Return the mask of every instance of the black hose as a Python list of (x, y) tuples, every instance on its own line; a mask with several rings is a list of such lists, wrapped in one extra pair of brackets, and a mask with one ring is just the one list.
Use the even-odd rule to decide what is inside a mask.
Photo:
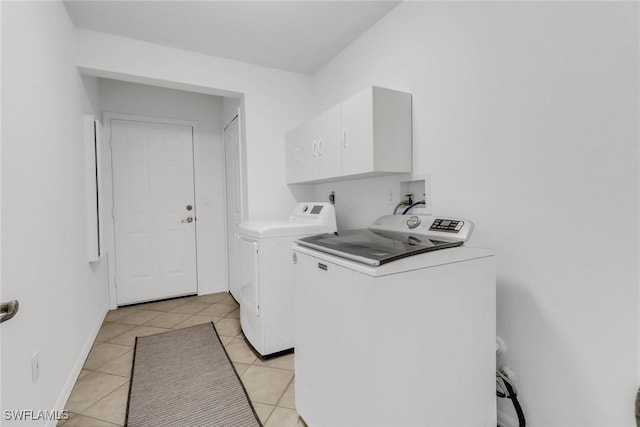
[(402, 214), (404, 215), (406, 214), (417, 205), (425, 204), (427, 203), (423, 200), (412, 204), (404, 210)]
[(398, 210), (401, 206), (407, 206), (411, 204), (410, 200), (408, 199), (403, 201), (402, 201), (395, 206), (393, 213), (393, 215), (396, 215)]
[(508, 394), (507, 398), (511, 399), (518, 418), (519, 423), (519, 427), (526, 427), (526, 422), (523, 410), (517, 398), (517, 394), (514, 389), (508, 381), (504, 381), (504, 385)]

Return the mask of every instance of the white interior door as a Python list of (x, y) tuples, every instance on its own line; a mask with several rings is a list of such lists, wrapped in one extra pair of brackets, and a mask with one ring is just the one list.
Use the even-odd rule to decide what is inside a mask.
[(228, 263), (228, 272), (229, 290), (235, 299), (239, 301), (240, 296), (239, 291), (240, 285), (238, 253), (237, 227), (242, 221), (242, 193), (239, 119), (237, 115), (229, 124), (224, 131), (225, 166), (226, 176), (226, 207), (227, 229)]
[(197, 293), (193, 153), (193, 127), (122, 120), (111, 120), (111, 141), (113, 161), (113, 183), (117, 301), (118, 305)]

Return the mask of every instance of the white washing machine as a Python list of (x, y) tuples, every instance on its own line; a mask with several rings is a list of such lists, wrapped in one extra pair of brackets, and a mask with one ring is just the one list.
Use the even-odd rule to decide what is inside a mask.
[(461, 246), (469, 237), (473, 228), (472, 222), (466, 220), (414, 215), (390, 215), (378, 219), (367, 229), (348, 231), (300, 239), (294, 247), (293, 260), (294, 266), (296, 322), (296, 409), (309, 426), (496, 426), (495, 362), (495, 271), (493, 251), (486, 249)]
[(243, 332), (254, 348), (263, 356), (271, 355), (294, 348), (293, 301), (293, 290), (294, 284), (292, 275), (291, 252), (294, 242), (302, 237), (335, 232), (336, 227), (335, 207), (329, 203), (298, 203), (288, 219), (281, 221), (250, 221), (241, 223), (238, 227), (238, 249), (240, 290), (237, 296), (240, 307), (240, 319)]

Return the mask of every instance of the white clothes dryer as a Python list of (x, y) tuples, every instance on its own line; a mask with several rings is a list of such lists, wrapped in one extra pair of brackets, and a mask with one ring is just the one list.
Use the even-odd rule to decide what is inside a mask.
[(250, 221), (241, 223), (238, 227), (239, 291), (235, 296), (240, 305), (240, 320), (243, 332), (251, 344), (260, 355), (267, 356), (289, 350), (294, 347), (293, 295), (294, 291), (293, 268), (291, 261), (292, 248), (295, 241), (301, 238), (326, 233), (331, 233), (337, 231), (334, 205), (327, 203), (298, 203), (288, 219), (281, 221)]

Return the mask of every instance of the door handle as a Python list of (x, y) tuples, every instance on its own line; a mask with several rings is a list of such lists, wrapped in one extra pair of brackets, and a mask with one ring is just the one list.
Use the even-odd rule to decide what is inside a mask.
[(181, 223), (190, 223), (194, 221), (193, 217), (187, 217), (187, 218), (182, 220)]
[(16, 300), (12, 300), (11, 302), (5, 303), (0, 304), (0, 323), (7, 321), (14, 317), (18, 311), (19, 307), (19, 302)]

